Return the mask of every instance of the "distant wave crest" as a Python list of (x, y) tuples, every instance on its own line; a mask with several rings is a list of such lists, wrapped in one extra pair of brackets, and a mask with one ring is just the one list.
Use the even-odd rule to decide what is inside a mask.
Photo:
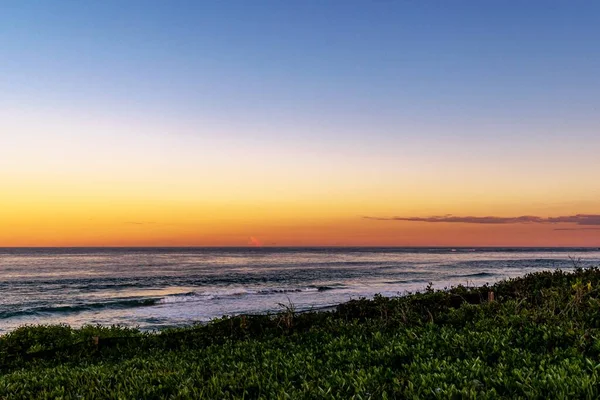
[(154, 297), (112, 300), (101, 302), (80, 303), (69, 305), (48, 305), (18, 309), (0, 310), (0, 320), (16, 317), (29, 316), (38, 316), (52, 314), (70, 314), (103, 309), (118, 309), (135, 308), (169, 304), (178, 303), (199, 302), (231, 298), (239, 298), (245, 296), (261, 296), (294, 293), (309, 292), (318, 292), (334, 290), (338, 287), (328, 286), (308, 286), (300, 288), (266, 288), (258, 289), (236, 288), (227, 288), (206, 292), (191, 292), (168, 295), (163, 297)]
[(143, 299), (126, 299), (102, 302), (90, 303), (84, 303), (69, 305), (52, 305), (35, 307), (19, 310), (12, 310), (0, 311), (0, 319), (4, 319), (13, 317), (50, 314), (54, 313), (63, 314), (78, 313), (78, 312), (101, 309), (118, 309), (142, 307), (155, 305), (159, 299), (153, 298), (145, 298)]
[(259, 296), (281, 294), (308, 292), (319, 292), (331, 290), (335, 290), (337, 288), (330, 286), (309, 286), (302, 288), (274, 288), (252, 289), (239, 288), (231, 289), (225, 289), (207, 292), (192, 292), (170, 295), (162, 298), (157, 301), (158, 304), (182, 303), (189, 302), (197, 302), (209, 300), (240, 297), (245, 296), (255, 295)]
[(488, 272), (479, 272), (477, 273), (466, 274), (458, 275), (449, 275), (448, 278), (478, 278), (489, 277), (493, 277), (497, 276), (497, 274)]

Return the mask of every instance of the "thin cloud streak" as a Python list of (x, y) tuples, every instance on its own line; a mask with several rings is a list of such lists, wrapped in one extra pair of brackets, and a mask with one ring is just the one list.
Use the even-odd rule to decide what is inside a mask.
[(579, 214), (570, 216), (549, 217), (529, 216), (508, 217), (486, 216), (482, 217), (470, 216), (455, 216), (451, 215), (422, 217), (378, 217), (364, 216), (363, 219), (386, 221), (403, 221), (416, 222), (439, 223), (458, 223), (481, 224), (513, 224), (522, 223), (545, 224), (554, 224), (569, 223), (578, 225), (593, 226), (600, 225), (600, 214)]
[(600, 231), (600, 228), (595, 228), (591, 227), (593, 228), (556, 228), (553, 230), (558, 231), (596, 231)]

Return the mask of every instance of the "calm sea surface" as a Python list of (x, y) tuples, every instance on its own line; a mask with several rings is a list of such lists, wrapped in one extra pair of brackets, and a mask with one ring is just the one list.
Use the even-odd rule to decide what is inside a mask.
[(536, 271), (574, 268), (571, 258), (580, 259), (579, 266), (600, 266), (600, 251), (596, 249), (522, 249), (500, 248), (488, 249), (408, 248), (254, 248), (80, 249), (0, 249), (0, 332), (5, 332), (24, 324), (65, 323), (75, 326), (86, 324), (118, 324), (149, 329), (183, 325), (231, 314), (276, 312), (291, 303), (299, 310), (315, 309), (334, 305), (353, 298), (370, 297), (377, 293), (392, 296), (422, 289), (430, 282), (439, 288), (457, 284), (479, 285)]

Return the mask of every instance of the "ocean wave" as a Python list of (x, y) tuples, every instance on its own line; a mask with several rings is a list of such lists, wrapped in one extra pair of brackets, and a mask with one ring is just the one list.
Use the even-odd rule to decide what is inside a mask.
[(312, 292), (320, 292), (337, 289), (339, 287), (329, 286), (308, 286), (299, 288), (259, 288), (255, 289), (239, 288), (228, 288), (206, 292), (190, 292), (168, 295), (160, 297), (128, 298), (114, 300), (114, 299), (103, 301), (74, 303), (76, 304), (48, 305), (35, 306), (21, 309), (10, 308), (4, 310), (0, 309), (0, 320), (17, 317), (36, 316), (49, 315), (53, 314), (64, 315), (96, 310), (107, 309), (121, 309), (145, 307), (175, 303), (198, 302), (230, 298), (238, 298), (246, 296), (263, 296), (293, 293)]
[(472, 278), (489, 277), (493, 277), (497, 276), (497, 274), (488, 272), (479, 272), (477, 273), (465, 274), (449, 275), (448, 278)]
[(386, 281), (383, 283), (388, 284), (398, 284), (417, 283), (425, 283), (430, 281), (431, 280), (423, 279), (406, 279), (404, 280), (400, 280)]
[[(283, 269), (272, 271), (263, 271), (263, 273), (229, 273), (225, 275), (196, 273), (185, 276), (169, 276), (161, 273), (157, 275), (128, 277), (124, 278), (118, 277), (74, 278), (51, 278), (19, 279), (17, 284), (21, 287), (41, 286), (46, 287), (52, 287), (58, 290), (65, 290), (85, 292), (112, 290), (121, 290), (169, 286), (192, 287), (259, 287), (266, 283), (284, 286), (291, 285), (299, 287), (305, 283), (324, 280), (328, 278), (350, 279), (363, 277), (364, 271), (357, 270), (350, 272), (342, 270), (329, 271), (325, 268), (319, 269), (308, 269), (303, 270)], [(16, 281), (8, 280), (4, 281), (0, 280), (0, 286), (13, 287)]]
[(68, 305), (55, 305), (41, 306), (18, 310), (10, 310), (0, 311), (0, 319), (24, 316), (31, 316), (47, 314), (63, 314), (78, 313), (84, 311), (103, 309), (118, 309), (144, 307), (155, 305), (161, 299), (155, 298), (144, 298), (142, 299), (127, 299), (89, 303), (83, 303)]
[(169, 295), (162, 298), (157, 301), (157, 304), (181, 303), (190, 302), (196, 302), (219, 299), (232, 298), (255, 295), (258, 296), (294, 293), (311, 292), (320, 292), (338, 289), (334, 286), (308, 286), (301, 288), (274, 288), (252, 289), (239, 288), (227, 289), (205, 292), (191, 292)]

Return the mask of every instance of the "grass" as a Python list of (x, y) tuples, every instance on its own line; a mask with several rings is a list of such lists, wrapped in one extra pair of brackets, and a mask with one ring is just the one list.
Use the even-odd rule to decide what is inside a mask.
[[(296, 313), (291, 306), (278, 315), (246, 316), (219, 319), (208, 324), (151, 333), (120, 327), (87, 326), (79, 329), (62, 326), (25, 326), (0, 337), (0, 398), (13, 399), (163, 399), (291, 398), (310, 399), (354, 398), (358, 399), (515, 398), (600, 398), (600, 269), (592, 268), (572, 271), (541, 272), (479, 288), (456, 287), (443, 291), (428, 289), (422, 293), (396, 298), (376, 296), (373, 300), (361, 299), (339, 305), (334, 312)], [(495, 301), (487, 301), (492, 290)]]

